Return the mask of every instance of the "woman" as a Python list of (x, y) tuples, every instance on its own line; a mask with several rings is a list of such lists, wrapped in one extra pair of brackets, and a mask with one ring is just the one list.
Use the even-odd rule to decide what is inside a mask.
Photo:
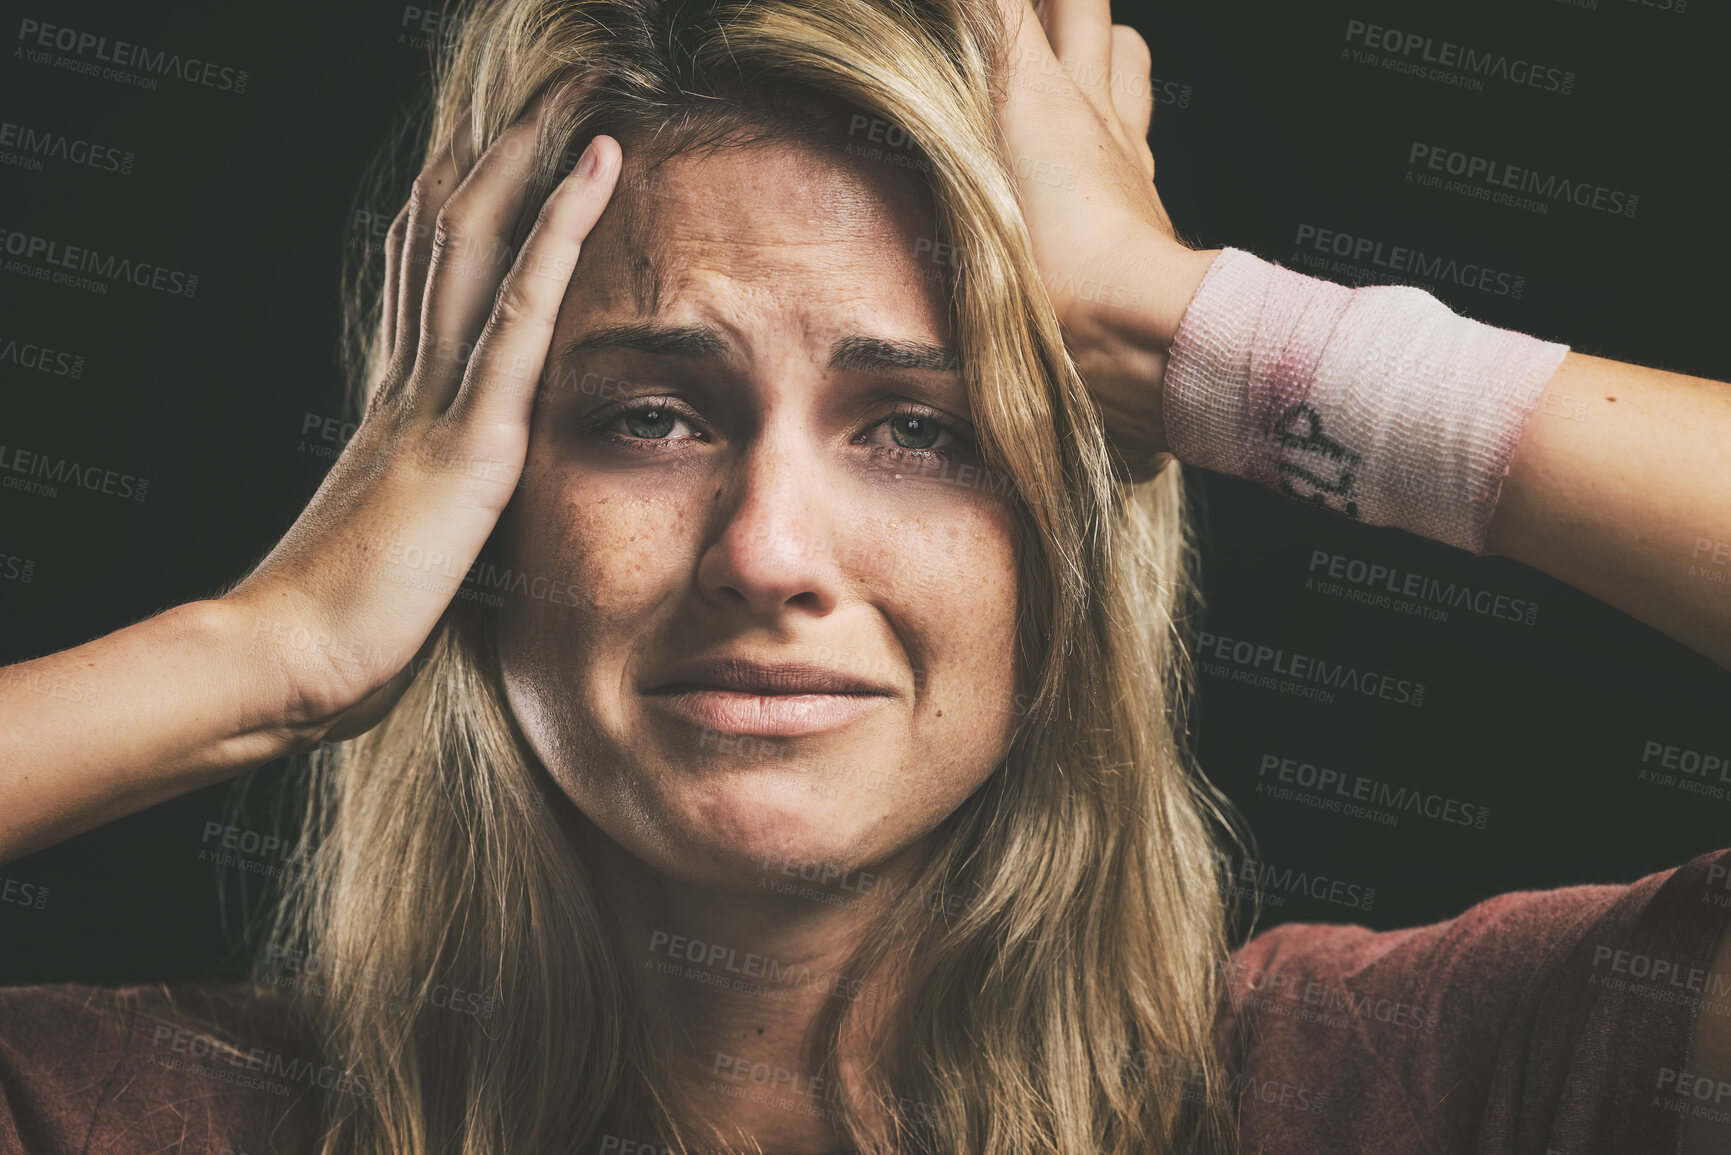
[[(1724, 857), (1622, 887), (1505, 896), (1441, 927), (1393, 933), (1282, 927), (1228, 956), (1218, 847), (1231, 820), (1185, 752), (1189, 528), (1161, 417), (1165, 372), (1222, 256), (1178, 243), (1150, 179), (1146, 49), (1099, 4), (683, 5), (494, 0), (468, 15), (439, 84), (426, 165), (392, 231), (363, 377), (364, 421), (313, 501), (279, 546), (231, 591), (6, 672), (4, 859), (288, 753), (317, 750), (303, 843), (312, 846), (247, 991), (5, 991), (7, 1123), (20, 1144), (351, 1151), (941, 1151), (1520, 1150), (1652, 1139), (1714, 1150), (1711, 1115), (1661, 1107), (1638, 1062), (1670, 1062), (1666, 1104), (1731, 1078), (1723, 1019), (1674, 1002), (1654, 1036), (1571, 988), (1602, 950), (1729, 978), (1719, 907), (1696, 900)], [(1724, 662), (1731, 614), (1649, 544), (1650, 534), (1724, 518), (1727, 497), (1702, 483), (1731, 422), (1721, 385), (1569, 354), (1551, 387), (1618, 398), (1622, 484), (1593, 489), (1605, 421), (1528, 428), (1487, 528), (1490, 547), (1570, 581)], [(95, 686), (84, 703), (39, 692), (66, 676)], [(1303, 1013), (1327, 1011), (1347, 1025), (1302, 1033)], [(1697, 1005), (1730, 1007), (1703, 978)]]

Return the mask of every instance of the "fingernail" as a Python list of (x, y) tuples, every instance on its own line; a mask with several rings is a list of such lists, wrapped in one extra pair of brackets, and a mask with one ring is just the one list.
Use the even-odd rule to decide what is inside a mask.
[(599, 158), (596, 146), (596, 142), (593, 138), (581, 156), (576, 169), (578, 176), (584, 180), (593, 177), (598, 167)]

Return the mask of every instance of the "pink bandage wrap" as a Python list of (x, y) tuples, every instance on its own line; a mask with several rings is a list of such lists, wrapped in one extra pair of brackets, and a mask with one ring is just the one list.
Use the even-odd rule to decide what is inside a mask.
[(1569, 347), (1461, 317), (1425, 290), (1405, 285), (1349, 287), (1289, 270), (1243, 250), (1226, 247), (1211, 265), (1181, 322), (1168, 360), (1161, 397), (1169, 450), (1182, 462), (1242, 477), (1372, 525), (1393, 526), (1485, 556), (1488, 530), (1516, 446)]

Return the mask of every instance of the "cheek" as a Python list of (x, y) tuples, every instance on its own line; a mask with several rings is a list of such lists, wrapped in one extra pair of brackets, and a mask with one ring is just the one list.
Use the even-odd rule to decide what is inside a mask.
[(1018, 561), (1011, 515), (994, 503), (947, 500), (941, 505), (908, 501), (904, 515), (870, 519), (859, 527), (859, 537), (873, 553), (856, 571), (874, 590), (893, 636), (886, 656), (912, 669), (914, 704), (903, 729), (876, 737), (856, 754), (857, 773), (838, 780), (841, 796), (818, 841), (856, 836), (851, 846), (869, 859), (928, 834), (987, 781), (1006, 756), (1015, 726)]
[(500, 650), (507, 682), (561, 688), (565, 702), (583, 672), (608, 654), (630, 646), (632, 630), (645, 623), (654, 605), (670, 596), (693, 563), (684, 501), (607, 475), (565, 470), (542, 475), (519, 494), (501, 553), (504, 566), (543, 588), (563, 590), (563, 598), (511, 596), (500, 609)]
[(917, 549), (904, 546), (899, 565), (890, 568), (906, 610), (920, 613), (927, 633), (945, 643), (947, 662), (979, 673), (1003, 665), (1009, 633), (1013, 627), (1015, 588), (1015, 559), (1003, 526), (990, 516), (980, 515), (945, 522), (927, 531), (927, 539)]
[(879, 585), (888, 617), (906, 654), (896, 657), (912, 664), (918, 706), (914, 719), (918, 745), (930, 756), (951, 760), (964, 778), (989, 768), (1003, 754), (1014, 719), (1012, 704), (1017, 693), (1015, 661), (1018, 608), (1018, 560), (1013, 519), (1003, 502), (981, 500), (948, 502), (940, 514), (886, 518), (861, 526), (859, 536), (871, 553), (859, 568)]

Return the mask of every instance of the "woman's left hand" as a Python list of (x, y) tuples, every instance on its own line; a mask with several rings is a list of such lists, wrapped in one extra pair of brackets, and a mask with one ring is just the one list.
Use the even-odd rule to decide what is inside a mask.
[(1154, 110), (1148, 46), (1134, 29), (1112, 24), (1108, 0), (1045, 0), (1038, 13), (1031, 0), (997, 0), (1010, 34), (1005, 82), (1007, 98), (997, 109), (1001, 140), (1013, 172), (1041, 276), (1058, 314), (1072, 356), (1102, 412), (1110, 441), (1138, 482), (1153, 476), (1170, 460), (1159, 410), (1167, 352), (1185, 310), (1218, 250), (1194, 250), (1178, 240), (1154, 184), (1154, 161), (1146, 139)]

